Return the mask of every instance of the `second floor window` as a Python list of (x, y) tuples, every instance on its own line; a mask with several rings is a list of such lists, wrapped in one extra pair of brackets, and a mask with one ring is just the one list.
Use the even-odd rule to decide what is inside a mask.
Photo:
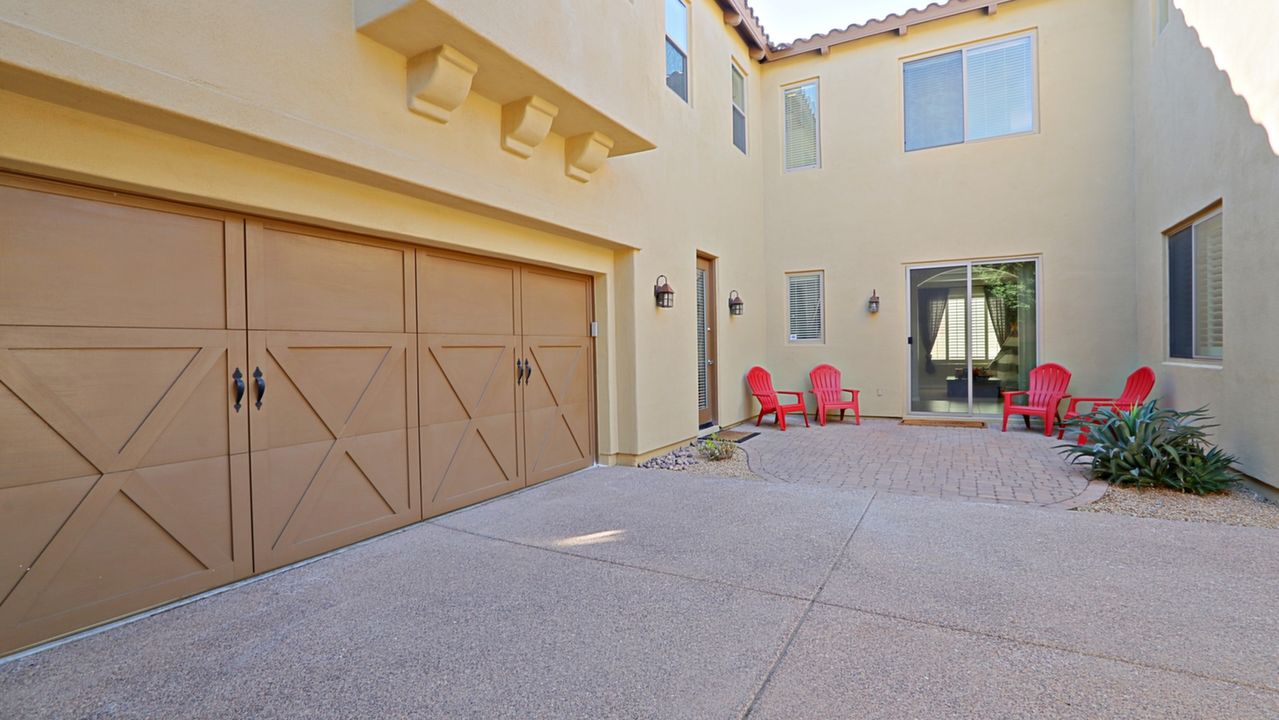
[(746, 131), (746, 92), (745, 79), (741, 71), (734, 65), (730, 65), (732, 80), (732, 143), (745, 154), (747, 150)]
[(783, 88), (784, 124), (784, 166), (787, 171), (820, 167), (820, 143), (818, 82), (814, 80)]
[(683, 0), (665, 0), (665, 41), (666, 85), (687, 102), (688, 98), (688, 77), (689, 9)]
[(1035, 129), (1035, 88), (1033, 38), (1030, 34), (978, 45), (903, 63), (903, 77), (905, 150), (909, 151), (1031, 132)]

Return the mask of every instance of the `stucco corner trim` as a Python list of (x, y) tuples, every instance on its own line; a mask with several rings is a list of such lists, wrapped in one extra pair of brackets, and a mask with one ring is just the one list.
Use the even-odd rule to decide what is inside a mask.
[(409, 60), (407, 66), (408, 104), (411, 111), (441, 123), (447, 123), (453, 111), (463, 103), (471, 90), (472, 81), (478, 69), (478, 64), (449, 45), (440, 45)]
[(568, 177), (584, 183), (589, 181), (592, 174), (602, 166), (613, 146), (613, 141), (607, 136), (598, 132), (589, 132), (569, 138), (565, 144), (565, 172)]
[(541, 144), (549, 133), (554, 119), (559, 111), (558, 107), (537, 95), (533, 95), (505, 104), (502, 108), (502, 136), (501, 145), (503, 149), (525, 159), (531, 156), (535, 147)]

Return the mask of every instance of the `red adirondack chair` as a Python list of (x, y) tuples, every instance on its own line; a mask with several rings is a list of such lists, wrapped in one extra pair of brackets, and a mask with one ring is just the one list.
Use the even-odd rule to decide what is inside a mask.
[[(756, 425), (759, 426), (764, 416), (769, 413), (775, 413), (777, 422), (783, 432), (786, 428), (786, 414), (793, 413), (799, 413), (804, 416), (805, 427), (809, 425), (802, 393), (793, 391), (774, 391), (770, 374), (764, 368), (757, 366), (748, 370), (747, 379), (752, 393), (762, 406)], [(796, 402), (789, 404), (782, 404), (779, 398), (782, 394), (795, 396)]]
[[(826, 426), (827, 411), (839, 409), (840, 413), (840, 421), (844, 420), (847, 409), (853, 409), (855, 414), (855, 424), (860, 425), (859, 390), (841, 387), (841, 374), (838, 369), (828, 364), (822, 364), (815, 367), (810, 373), (810, 380), (813, 388), (812, 392), (816, 397), (817, 405), (816, 418), (821, 426)], [(843, 393), (848, 393), (852, 398), (846, 401), (843, 397)]]
[[(1156, 382), (1155, 372), (1150, 367), (1140, 367), (1127, 378), (1122, 394), (1117, 398), (1076, 397), (1071, 399), (1064, 417), (1065, 422), (1086, 413), (1078, 411), (1078, 406), (1082, 403), (1088, 403), (1092, 405), (1091, 413), (1105, 406), (1122, 411), (1127, 411), (1146, 402)], [(1087, 438), (1087, 428), (1081, 428), (1078, 442), (1084, 444)], [(1058, 439), (1064, 439), (1065, 426), (1058, 433)]]
[[(1046, 436), (1051, 436), (1055, 421), (1060, 423), (1059, 406), (1061, 400), (1070, 397), (1067, 393), (1071, 374), (1065, 367), (1055, 363), (1046, 363), (1032, 369), (1029, 374), (1029, 390), (1004, 391), (1003, 429), (1006, 433), (1009, 415), (1022, 415), (1029, 430), (1031, 417), (1041, 417), (1044, 422)], [(1027, 399), (1025, 404), (1014, 404), (1014, 397), (1025, 395)]]

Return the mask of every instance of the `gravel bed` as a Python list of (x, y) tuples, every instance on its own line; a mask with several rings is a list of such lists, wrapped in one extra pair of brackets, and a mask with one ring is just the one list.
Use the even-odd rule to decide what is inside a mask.
[(639, 465), (639, 468), (681, 471), (699, 475), (736, 478), (763, 479), (750, 469), (747, 462), (746, 453), (738, 446), (730, 459), (717, 461), (708, 461), (701, 458), (693, 446), (684, 446), (666, 454), (655, 457)]
[(1136, 488), (1111, 486), (1099, 500), (1075, 509), (1079, 511), (1109, 513), (1140, 517), (1279, 529), (1279, 506), (1249, 488), (1237, 487), (1231, 492), (1201, 496), (1160, 488)]

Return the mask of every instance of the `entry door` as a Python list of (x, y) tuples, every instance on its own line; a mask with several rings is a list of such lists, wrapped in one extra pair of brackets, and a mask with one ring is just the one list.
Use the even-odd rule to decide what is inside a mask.
[(1029, 370), (1037, 363), (1037, 261), (1030, 258), (908, 268), (907, 286), (910, 308), (910, 413), (998, 416), (1002, 407), (1002, 392), (1026, 388)]
[(361, 241), (320, 231), (249, 221), (247, 238), (249, 323), (248, 404), (251, 412), (254, 554), (256, 571), (270, 569), (416, 521), (421, 517), (418, 477), (417, 416), (415, 320), (413, 250), (375, 241)]
[(243, 300), (243, 220), (232, 216), (14, 178), (0, 178), (0, 375), (0, 653), (229, 582), (251, 573), (247, 412), (234, 409), (232, 374), (246, 365), (244, 335)]
[(522, 449), (523, 352), (519, 336), (519, 267), (512, 263), (421, 249), (417, 253), (419, 323), (418, 350), (420, 369), (422, 476), (424, 515), (431, 516), (496, 496), (524, 486), (525, 468)]
[(696, 277), (696, 311), (697, 373), (699, 428), (712, 427), (716, 421), (715, 415), (717, 388), (715, 363), (717, 358), (715, 329), (716, 321), (716, 296), (714, 284), (713, 265), (710, 259), (698, 256), (697, 260)]
[(592, 320), (591, 282), (589, 278), (545, 269), (524, 267), (521, 272), (521, 341), (526, 369), (522, 385), (524, 444), (528, 484), (539, 482), (590, 466), (594, 462), (593, 373), (593, 347), (590, 331)]

